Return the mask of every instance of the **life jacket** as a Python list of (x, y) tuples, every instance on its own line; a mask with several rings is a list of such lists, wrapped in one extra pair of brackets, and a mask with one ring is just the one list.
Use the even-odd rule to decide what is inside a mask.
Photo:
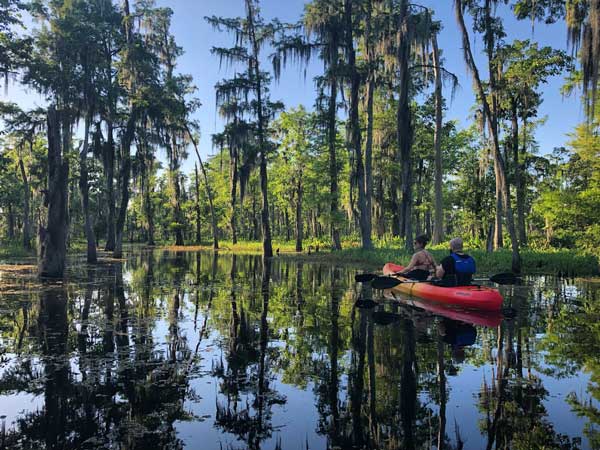
[(474, 259), (470, 256), (464, 258), (455, 253), (451, 253), (452, 259), (453, 257), (455, 263), (456, 279), (457, 285), (466, 285), (470, 284), (472, 280), (472, 276), (476, 271), (476, 264)]

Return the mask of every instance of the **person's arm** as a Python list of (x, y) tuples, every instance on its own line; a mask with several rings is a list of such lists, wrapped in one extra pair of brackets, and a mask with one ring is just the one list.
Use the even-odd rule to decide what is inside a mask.
[(436, 277), (441, 279), (442, 278), (444, 277), (445, 272), (443, 267), (442, 264), (439, 264), (436, 268)]
[(411, 271), (415, 266), (419, 264), (417, 254), (414, 254), (412, 257), (410, 262), (409, 265), (405, 267), (402, 271), (398, 273), (399, 275), (407, 273)]
[(440, 264), (436, 268), (436, 275), (438, 278), (442, 278), (448, 273), (454, 273), (453, 267), (454, 261), (451, 257), (446, 257), (441, 260)]

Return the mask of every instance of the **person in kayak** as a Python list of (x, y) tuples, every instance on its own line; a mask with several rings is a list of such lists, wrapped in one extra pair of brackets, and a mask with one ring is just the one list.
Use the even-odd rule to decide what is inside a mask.
[(434, 258), (425, 248), (430, 239), (425, 235), (418, 235), (413, 242), (415, 252), (412, 257), (410, 263), (402, 271), (397, 274), (411, 279), (422, 281), (427, 280), (429, 276), (435, 272), (436, 266)]
[(450, 240), (450, 255), (443, 259), (436, 269), (436, 275), (439, 280), (438, 285), (451, 287), (456, 286), (463, 286), (470, 285), (472, 280), (473, 275), (476, 271), (476, 264), (474, 259), (463, 251), (463, 240), (458, 237)]

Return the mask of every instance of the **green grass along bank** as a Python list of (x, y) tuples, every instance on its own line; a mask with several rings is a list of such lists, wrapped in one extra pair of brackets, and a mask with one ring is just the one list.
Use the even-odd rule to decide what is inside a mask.
[[(383, 247), (368, 251), (356, 247), (348, 246), (340, 252), (331, 252), (326, 248), (320, 247), (317, 252), (316, 246), (306, 246), (303, 253), (295, 253), (293, 242), (273, 241), (274, 250), (280, 249), (277, 257), (300, 260), (344, 264), (348, 264), (370, 270), (380, 269), (386, 262), (408, 263), (411, 255), (406, 250), (390, 247)], [(540, 250), (522, 249), (523, 274), (537, 274), (575, 276), (600, 275), (599, 259), (597, 255), (575, 250), (554, 249)], [(507, 249), (502, 249), (489, 253), (480, 249), (466, 249), (476, 260), (479, 274), (506, 272), (511, 269), (511, 252)], [(31, 263), (35, 256), (35, 251), (25, 252), (20, 245), (0, 245), (0, 261), (4, 263)], [(262, 243), (253, 241), (234, 244), (222, 240), (219, 251), (222, 253), (257, 254), (262, 253)], [(180, 247), (164, 245), (153, 248), (174, 251), (187, 251), (212, 250), (209, 245)], [(449, 253), (444, 247), (429, 249), (438, 262)], [(78, 255), (85, 252), (85, 246), (72, 243), (69, 254)], [(134, 244), (130, 246), (125, 246), (126, 250), (132, 248), (145, 248), (143, 245)]]
[[(410, 261), (411, 254), (402, 249), (387, 247), (383, 247), (368, 251), (355, 247), (349, 246), (338, 252), (332, 252), (327, 248), (320, 247), (316, 252), (316, 246), (305, 246), (305, 251), (301, 253), (295, 253), (293, 242), (273, 241), (274, 252), (279, 249), (279, 257), (296, 259), (308, 261), (319, 261), (340, 264), (349, 264), (367, 269), (379, 269), (387, 262), (396, 262), (406, 264)], [(600, 275), (600, 266), (598, 256), (580, 251), (559, 249), (535, 250), (521, 249), (522, 269), (524, 274), (536, 274), (574, 276)], [(480, 249), (466, 249), (477, 260), (478, 273), (497, 273), (510, 271), (511, 263), (511, 251), (507, 249), (501, 249), (490, 253)], [(248, 254), (259, 254), (262, 250), (262, 242), (240, 242), (236, 244), (224, 241), (220, 245), (220, 251), (225, 253)], [(448, 250), (443, 246), (429, 250), (438, 262), (448, 254)], [(206, 246), (191, 246), (181, 247), (168, 246), (160, 248), (181, 251), (193, 251), (199, 249), (211, 249)]]

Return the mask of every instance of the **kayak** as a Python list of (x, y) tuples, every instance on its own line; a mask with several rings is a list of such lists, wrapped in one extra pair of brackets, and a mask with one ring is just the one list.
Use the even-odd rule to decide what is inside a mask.
[(446, 305), (433, 301), (424, 299), (412, 300), (404, 295), (399, 295), (394, 288), (384, 293), (386, 299), (392, 300), (400, 304), (415, 308), (435, 316), (443, 317), (451, 320), (478, 326), (493, 328), (497, 327), (502, 321), (504, 317), (500, 311), (456, 309), (450, 305)]
[[(415, 283), (406, 278), (399, 276), (393, 276), (402, 281), (406, 281), (390, 290), (395, 291), (444, 304), (456, 306), (463, 308), (492, 311), (497, 311), (502, 308), (503, 298), (498, 290), (490, 287), (473, 285), (469, 286), (447, 287), (437, 286), (429, 282), (423, 282)], [(391, 276), (395, 273), (404, 270), (403, 266), (392, 263), (386, 263), (383, 269), (383, 274), (387, 276)]]

